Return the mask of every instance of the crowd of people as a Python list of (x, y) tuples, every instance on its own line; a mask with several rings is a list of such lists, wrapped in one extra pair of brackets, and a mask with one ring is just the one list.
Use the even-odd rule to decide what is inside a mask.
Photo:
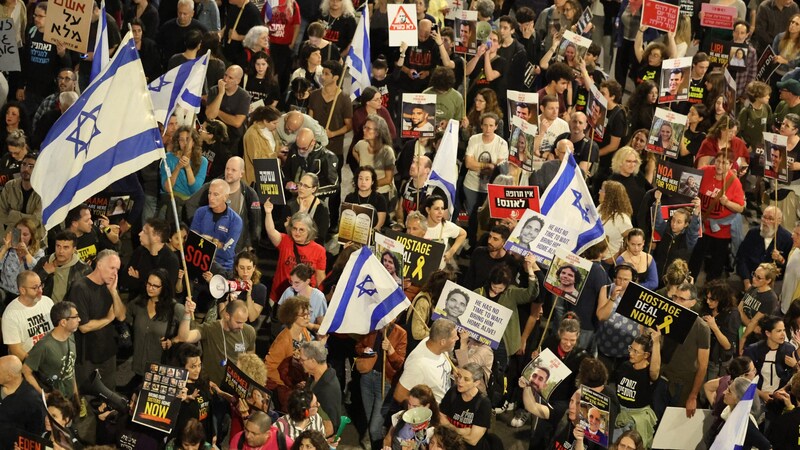
[[(649, 449), (668, 407), (681, 407), (690, 418), (701, 408), (711, 409), (713, 424), (703, 438), (711, 444), (757, 375), (759, 384), (747, 426), (745, 448), (799, 449), (800, 250), (800, 14), (794, 0), (716, 2), (737, 9), (732, 30), (701, 26), (700, 2), (682, 2), (675, 33), (641, 26), (643, 2), (473, 0), (463, 7), (477, 12), (477, 23), (451, 21), (453, 5), (443, 0), (416, 0), (418, 45), (388, 46), (388, 2), (379, 0), (357, 9), (351, 0), (291, 1), (138, 0), (105, 2), (111, 54), (121, 42), (120, 30), (131, 29), (148, 83), (176, 66), (210, 52), (202, 109), (195, 124), (173, 115), (162, 127), (166, 159), (122, 178), (69, 212), (62, 225), (44, 230), (41, 199), (30, 180), (49, 130), (87, 87), (94, 53), (79, 54), (45, 38), (48, 3), (7, 0), (0, 7), (0, 16), (15, 24), (21, 68), (0, 77), (0, 236), (0, 298), (3, 307), (0, 358), (0, 448), (14, 449), (22, 429), (61, 448), (53, 422), (72, 431), (74, 448), (327, 450), (339, 446), (339, 430), (350, 418), (364, 449), (485, 450), (504, 447), (495, 422), (530, 428), (529, 449)], [(385, 328), (362, 336), (319, 333), (330, 302), (357, 245), (337, 244), (341, 202), (371, 208), (373, 231), (393, 230), (445, 245), (442, 259), (421, 286), (414, 285), (393, 253), (380, 253), (380, 260), (413, 305)], [(580, 255), (592, 264), (587, 273), (566, 265), (556, 273), (568, 302), (544, 289), (546, 266), (504, 249), (518, 221), (490, 217), (487, 184), (550, 187), (566, 157), (575, 159), (592, 193), (606, 235)], [(181, 407), (170, 434), (132, 422), (133, 408), (153, 362), (187, 370), (188, 380), (176, 397)], [(616, 312), (632, 281), (698, 314), (683, 340), (665, 336)], [(496, 350), (469, 335), (460, 320), (473, 293), (512, 311)], [(439, 144), (451, 120), (458, 121), (457, 200), (429, 183)], [(347, 56), (363, 48), (352, 40), (365, 10), (370, 12), (370, 44), (371, 84), (351, 102)], [(278, 160), (286, 204), (259, 201), (257, 160)], [(199, 277), (190, 279), (183, 263), (185, 242), (196, 233), (217, 249)], [(663, 160), (700, 171), (674, 196), (656, 188), (658, 166)], [(241, 399), (224, 386), (228, 363), (266, 389)], [(571, 371), (554, 389), (548, 367), (522, 370), (547, 349)], [(538, 216), (521, 224), (515, 243), (529, 250), (545, 223)], [(403, 94), (435, 94), (435, 112), (403, 106)], [(582, 388), (610, 398), (609, 414), (581, 405)], [(769, 78), (758, 73), (758, 56), (771, 45), (778, 67)], [(685, 130), (654, 120), (658, 108), (686, 115)], [(230, 280), (231, 291), (217, 300), (207, 287), (215, 274)], [(661, 71), (665, 60), (691, 56), (689, 71)], [(538, 93), (538, 102), (508, 105), (509, 91)], [(458, 284), (435, 321), (432, 316), (448, 280)], [(567, 29), (593, 41), (585, 52), (564, 39)], [(89, 48), (94, 48), (101, 11), (99, 0), (93, 10)], [(720, 42), (734, 49), (726, 66), (711, 49)], [(786, 149), (765, 146), (764, 132), (783, 136)], [(599, 103), (587, 103), (599, 91), (608, 110), (602, 123)], [(517, 121), (537, 127), (531, 144)], [(409, 423), (418, 407), (428, 412), (428, 421)], [(689, 98), (660, 104), (660, 97), (675, 97), (684, 88)], [(675, 159), (650, 150), (676, 148)], [(733, 96), (725, 79), (736, 80)]]

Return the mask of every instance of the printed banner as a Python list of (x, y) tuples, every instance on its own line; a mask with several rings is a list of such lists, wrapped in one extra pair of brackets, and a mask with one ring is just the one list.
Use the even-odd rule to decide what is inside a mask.
[(708, 3), (703, 3), (701, 6), (700, 21), (701, 26), (705, 27), (732, 30), (738, 14), (736, 7), (732, 6), (715, 5)]
[(709, 53), (709, 69), (716, 67), (722, 67), (727, 65), (730, 57), (731, 42), (725, 42), (716, 40), (712, 40), (710, 44)]
[(152, 363), (145, 374), (143, 386), (139, 393), (132, 421), (139, 424), (167, 433), (171, 433), (180, 410), (181, 402), (177, 397), (185, 386), (188, 376), (188, 370), (182, 368), (172, 367)]
[(667, 103), (687, 100), (689, 96), (689, 85), (691, 80), (690, 73), (692, 62), (692, 57), (686, 57), (664, 60), (662, 64), (661, 87), (661, 93), (659, 97), (659, 103)]
[(187, 274), (191, 282), (204, 283), (202, 276), (203, 273), (209, 271), (215, 255), (217, 248), (211, 240), (206, 238), (194, 231), (189, 230), (184, 246), (184, 256), (187, 267)]
[[(11, 18), (0, 20), (0, 70), (7, 71), (21, 71), (20, 58), (16, 41), (16, 29)], [(31, 47), (30, 52), (35, 55), (36, 50)]]
[(462, 10), (459, 16), (455, 18), (456, 36), (455, 49), (455, 53), (469, 55), (475, 55), (477, 51), (477, 46), (481, 44), (477, 38), (477, 11)]
[(18, 428), (19, 434), (14, 445), (14, 450), (45, 450), (52, 447), (52, 443), (50, 440)]
[(621, 315), (649, 328), (653, 328), (659, 331), (665, 336), (673, 339), (682, 344), (690, 331), (697, 317), (697, 313), (645, 288), (634, 282), (630, 282), (621, 299), (616, 311)]
[(607, 100), (601, 93), (594, 83), (589, 88), (589, 96), (587, 102), (587, 109), (586, 113), (587, 119), (587, 127), (586, 134), (591, 136), (591, 130), (594, 129), (594, 140), (598, 139), (602, 140), (607, 119)]
[(472, 338), (495, 349), (498, 347), (512, 314), (511, 310), (472, 291), (468, 290), (449, 280), (446, 283), (432, 314), (432, 320), (444, 318), (455, 322), (459, 330), (466, 330)]
[(439, 266), (444, 254), (445, 248), (444, 244), (409, 235), (391, 230), (386, 230), (386, 235), (403, 245), (405, 251), (403, 256), (404, 260), (403, 265), (403, 279), (409, 279), (412, 285), (421, 286), (426, 282), (432, 273), (438, 270)]
[(95, 195), (84, 202), (89, 208), (94, 219), (98, 219), (104, 216), (109, 219), (109, 222), (113, 224), (119, 224), (122, 219), (128, 219), (128, 216), (133, 207), (134, 202), (129, 195), (114, 196), (102, 195)]
[(613, 428), (610, 422), (610, 401), (609, 397), (601, 392), (598, 392), (584, 385), (580, 385), (580, 401), (579, 414), (581, 427), (584, 427), (584, 439), (601, 446), (607, 448), (609, 443), (609, 436)]
[(377, 212), (374, 207), (368, 204), (361, 205), (343, 202), (340, 207), (340, 216), (338, 242), (344, 244), (352, 242), (364, 245), (369, 245), (373, 227), (377, 217)]
[(592, 42), (589, 38), (584, 37), (566, 29), (563, 34), (562, 39), (557, 52), (557, 60), (572, 65), (578, 60), (582, 60), (587, 52)]
[(403, 112), (401, 137), (408, 138), (433, 137), (435, 129), (434, 124), (436, 108), (436, 94), (411, 94), (405, 93), (402, 97), (402, 110)]
[(378, 258), (387, 270), (395, 279), (399, 286), (403, 286), (403, 278), (401, 275), (405, 273), (404, 271), (405, 249), (402, 243), (379, 233), (375, 233), (375, 248), (374, 253)]
[(539, 212), (539, 193), (538, 186), (509, 186), (488, 184), (488, 198), (491, 218), (510, 218), (518, 221), (524, 214), (527, 209), (529, 209)]
[(756, 79), (767, 83), (779, 65), (775, 60), (775, 54), (771, 46), (768, 46), (761, 55), (757, 64), (757, 68)]
[(61, 43), (68, 49), (83, 54), (88, 53), (91, 21), (95, 2), (91, 0), (71, 0), (69, 1), (57, 1), (49, 2), (45, 20), (44, 41), (53, 44)]
[(418, 44), (417, 13), (416, 8), (408, 4), (387, 4), (387, 15), (389, 19), (389, 47), (400, 47), (404, 41), (409, 47), (416, 47)]
[(585, 35), (591, 31), (590, 24), (591, 26), (593, 18), (593, 14), (591, 11), (590, 7), (586, 7), (578, 21), (577, 28), (579, 30), (579, 34)]
[(764, 174), (765, 178), (776, 179), (780, 182), (788, 182), (788, 164), (794, 162), (792, 158), (787, 158), (787, 137), (779, 134), (763, 132), (764, 142), (764, 155), (766, 159)]
[(701, 184), (703, 176), (703, 171), (662, 160), (658, 164), (655, 180), (655, 187), (663, 193), (668, 195), (681, 203), (690, 203), (693, 199), (699, 195), (699, 188)]
[[(516, 116), (529, 124), (538, 126), (538, 116), (539, 112), (538, 105), (538, 93), (532, 92), (523, 92), (511, 90), (507, 90), (507, 117), (512, 118)], [(509, 119), (509, 130), (512, 130), (513, 123)], [(531, 134), (537, 134), (536, 132)]]
[(266, 158), (264, 159), (254, 159), (253, 164), (255, 177), (254, 188), (258, 196), (259, 200), (262, 204), (268, 199), (275, 205), (286, 205), (283, 181), (279, 161), (277, 158)]
[(272, 395), (268, 389), (260, 385), (254, 381), (237, 367), (233, 362), (226, 361), (225, 369), (226, 369), (224, 381), (221, 387), (223, 391), (240, 399), (245, 401), (249, 407), (265, 412), (269, 412)]
[(574, 305), (577, 304), (580, 294), (584, 287), (591, 269), (592, 262), (562, 248), (556, 248), (553, 260), (546, 275), (544, 285), (548, 291), (564, 299)]
[(680, 6), (670, 4), (655, 0), (644, 0), (642, 8), (641, 25), (650, 27), (667, 32), (676, 32), (680, 10)]
[(527, 171), (533, 171), (533, 163), (535, 159), (540, 159), (534, 157), (534, 143), (538, 129), (538, 125), (531, 124), (516, 115), (511, 118), (512, 129), (510, 137), (509, 158), (509, 162)]
[(556, 223), (549, 218), (535, 211), (528, 209), (523, 215), (504, 246), (505, 249), (524, 257), (533, 253), (539, 263), (549, 266), (557, 247), (574, 248), (577, 237), (576, 231)]
[[(533, 388), (541, 394), (543, 398), (548, 399), (553, 390), (565, 379), (572, 373), (563, 361), (556, 356), (550, 349), (544, 348), (537, 357), (528, 363), (524, 368), (521, 376), (530, 382)], [(536, 370), (540, 368), (548, 369), (546, 370)]]
[(657, 108), (655, 112), (646, 148), (647, 151), (672, 158), (677, 158), (685, 129), (687, 118), (685, 115), (679, 114), (667, 109)]

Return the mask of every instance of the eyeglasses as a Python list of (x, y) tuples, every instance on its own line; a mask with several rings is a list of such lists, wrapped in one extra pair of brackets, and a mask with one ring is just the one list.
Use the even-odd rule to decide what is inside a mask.
[(755, 280), (762, 280), (766, 279), (766, 277), (759, 275), (755, 272), (752, 272), (751, 277)]
[(646, 353), (644, 352), (636, 349), (631, 345), (628, 346), (628, 350), (630, 353), (637, 354), (637, 355), (640, 354)]
[(157, 285), (147, 282), (146, 285), (146, 287), (155, 288), (153, 289), (158, 289), (162, 288), (162, 285)]
[(80, 315), (73, 315), (75, 316), (71, 316), (67, 317), (67, 319), (71, 319), (72, 320), (81, 318), (78, 316)]
[(28, 287), (24, 287), (27, 289), (38, 290), (43, 288), (43, 284), (39, 284), (37, 285)]
[(300, 187), (308, 189), (312, 189), (314, 186), (302, 183), (297, 183), (297, 186)]

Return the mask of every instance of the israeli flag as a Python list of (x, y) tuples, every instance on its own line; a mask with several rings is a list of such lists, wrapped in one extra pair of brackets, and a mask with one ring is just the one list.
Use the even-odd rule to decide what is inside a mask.
[(459, 129), (459, 122), (451, 119), (448, 124), (433, 161), (430, 175), (426, 185), (428, 188), (428, 195), (432, 194), (435, 187), (441, 188), (448, 197), (447, 200), (449, 212), (452, 216), (456, 199), (456, 186), (458, 178), (457, 152)]
[(756, 376), (742, 397), (731, 412), (721, 430), (715, 439), (709, 450), (742, 450), (744, 443), (756, 390), (759, 376)]
[(346, 66), (348, 67), (351, 79), (351, 87), (350, 92), (351, 100), (356, 99), (366, 87), (370, 86), (371, 69), (370, 42), (369, 33), (370, 27), (368, 10), (365, 6), (362, 11), (354, 37), (346, 59)]
[(319, 334), (338, 333), (351, 333), (364, 335), (384, 327), (410, 306), (410, 302), (395, 280), (368, 247), (364, 247), (352, 254), (335, 289), (332, 299), (319, 330)]
[(562, 162), (555, 178), (546, 189), (540, 201), (540, 213), (549, 217), (557, 223), (565, 225), (577, 231), (576, 247), (571, 251), (579, 255), (588, 248), (603, 239), (605, 235), (601, 220), (584, 180), (583, 175), (571, 153), (567, 153)]
[(103, 68), (107, 66), (110, 58), (109, 53), (108, 31), (105, 4), (105, 0), (102, 1), (101, 8), (100, 17), (98, 21), (96, 39), (93, 56), (93, 58), (89, 82), (93, 81)]
[(154, 115), (142, 65), (131, 34), (128, 32), (112, 60), (66, 112), (54, 124), (45, 139), (31, 179), (33, 187), (42, 198), (43, 220), (47, 230), (63, 221), (68, 211), (121, 178), (143, 168), (152, 162), (165, 157), (162, 141)]
[(201, 57), (184, 63), (174, 68), (151, 82), (148, 86), (157, 121), (163, 124), (167, 124), (170, 117), (178, 106), (198, 114), (200, 110), (202, 92), (205, 82), (210, 51)]

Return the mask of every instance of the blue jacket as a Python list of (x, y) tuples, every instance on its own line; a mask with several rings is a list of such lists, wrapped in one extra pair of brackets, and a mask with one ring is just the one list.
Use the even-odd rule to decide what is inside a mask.
[(233, 211), (230, 207), (226, 207), (226, 209), (218, 221), (214, 222), (214, 215), (208, 206), (204, 206), (197, 209), (193, 218), (190, 229), (202, 235), (210, 236), (222, 242), (222, 247), (217, 249), (213, 261), (226, 270), (232, 270), (236, 245), (242, 232), (243, 224), (241, 217)]
[[(764, 240), (761, 236), (759, 227), (755, 227), (750, 229), (743, 240), (736, 254), (736, 272), (742, 280), (750, 280), (752, 276), (752, 272), (757, 268), (759, 264), (773, 262), (772, 255), (773, 250), (777, 247), (783, 258), (787, 259), (793, 245), (791, 233), (783, 227), (779, 226), (773, 239), (768, 247), (764, 248)], [(780, 279), (785, 269), (785, 264), (777, 264), (781, 274)]]

